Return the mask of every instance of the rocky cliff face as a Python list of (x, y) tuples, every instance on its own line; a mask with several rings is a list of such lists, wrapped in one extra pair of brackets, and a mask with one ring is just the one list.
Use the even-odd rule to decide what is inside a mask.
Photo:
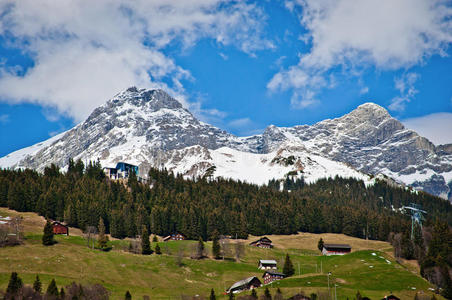
[[(373, 103), (366, 103), (340, 118), (320, 122), (310, 126), (304, 125), (287, 128), (269, 126), (263, 134), (245, 138), (237, 137), (225, 131), (199, 121), (176, 100), (163, 91), (139, 89), (133, 87), (123, 91), (98, 108), (82, 123), (70, 130), (45, 142), (20, 150), (0, 159), (0, 167), (27, 167), (41, 170), (50, 163), (55, 163), (61, 167), (66, 166), (69, 158), (79, 158), (85, 161), (99, 159), (103, 165), (114, 165), (120, 160), (139, 165), (144, 172), (150, 167), (166, 167), (189, 176), (198, 176), (214, 165), (217, 169), (215, 175), (250, 181), (261, 184), (272, 178), (282, 178), (289, 173), (309, 179), (336, 175), (357, 177), (367, 181), (367, 174), (384, 174), (401, 183), (447, 198), (452, 198), (452, 145), (436, 146), (412, 130), (408, 130), (397, 120), (391, 117), (385, 109)], [(284, 165), (290, 155), (298, 165)], [(279, 154), (291, 152), (289, 156), (274, 160)], [(240, 169), (249, 169), (249, 173), (240, 171)], [(315, 172), (316, 168), (325, 172)], [(257, 176), (259, 172), (266, 176)], [(313, 168), (304, 169), (308, 165)]]

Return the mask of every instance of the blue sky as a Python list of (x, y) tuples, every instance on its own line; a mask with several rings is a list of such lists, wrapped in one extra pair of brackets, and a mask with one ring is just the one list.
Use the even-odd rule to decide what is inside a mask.
[(386, 108), (391, 114), (435, 143), (452, 143), (452, 1), (436, 0), (365, 0), (358, 2), (350, 0), (226, 1), (218, 0), (164, 1), (128, 1), (100, 0), (87, 6), (87, 1), (0, 1), (0, 156), (41, 141), (70, 128), (87, 117), (92, 110), (128, 86), (165, 89), (178, 99), (200, 119), (238, 135), (249, 135), (262, 132), (268, 125), (289, 126), (314, 123), (327, 118), (339, 117), (365, 102), (374, 102)]

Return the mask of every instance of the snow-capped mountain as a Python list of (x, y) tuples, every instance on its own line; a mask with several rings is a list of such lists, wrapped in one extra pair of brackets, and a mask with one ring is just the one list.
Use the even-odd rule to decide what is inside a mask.
[(372, 103), (363, 104), (350, 113), (340, 118), (320, 122), (311, 126), (304, 125), (287, 128), (269, 126), (262, 134), (249, 137), (238, 137), (198, 120), (176, 100), (161, 90), (138, 89), (134, 87), (120, 93), (95, 110), (86, 120), (70, 130), (41, 143), (12, 153), (0, 159), (0, 167), (9, 168), (29, 167), (42, 171), (50, 162), (65, 168), (69, 159), (98, 160), (105, 166), (115, 165), (119, 160), (139, 165), (142, 175), (151, 167), (164, 167), (189, 177), (201, 176), (208, 170), (215, 170), (213, 176), (227, 177), (259, 184), (263, 184), (274, 178), (284, 178), (289, 174), (293, 176), (303, 176), (306, 181), (311, 182), (323, 177), (341, 176), (363, 179), (367, 184), (372, 182), (371, 175), (384, 174), (400, 182), (445, 198), (451, 198), (452, 182), (452, 145), (445, 145), (436, 147), (426, 139), (407, 129), (398, 121), (390, 116), (384, 108)]

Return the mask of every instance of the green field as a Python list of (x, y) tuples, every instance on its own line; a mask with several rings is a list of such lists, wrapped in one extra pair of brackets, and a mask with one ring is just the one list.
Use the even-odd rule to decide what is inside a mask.
[[(246, 254), (240, 262), (236, 262), (231, 259), (219, 260), (208, 258), (201, 260), (189, 259), (191, 248), (195, 245), (196, 241), (174, 241), (160, 244), (164, 254), (145, 256), (125, 252), (127, 241), (113, 240), (113, 251), (107, 252), (89, 249), (81, 236), (56, 236), (58, 242), (55, 246), (46, 247), (41, 244), (41, 227), (37, 216), (28, 213), (24, 215), (26, 238), (24, 245), (14, 247), (0, 248), (0, 289), (5, 289), (11, 272), (16, 271), (26, 284), (32, 284), (38, 273), (45, 287), (54, 277), (59, 287), (67, 285), (73, 281), (84, 283), (100, 283), (110, 291), (113, 299), (121, 299), (128, 289), (137, 300), (146, 294), (155, 299), (180, 299), (181, 295), (208, 295), (212, 287), (218, 296), (234, 282), (250, 276), (257, 276), (261, 278), (263, 272), (257, 269), (258, 259), (275, 259), (282, 269), (285, 254), (289, 253), (296, 269), (296, 276), (274, 283), (269, 287), (273, 295), (279, 286), (286, 298), (302, 290), (306, 294), (313, 292), (328, 292), (328, 279), (326, 273), (331, 272), (330, 287), (336, 286), (338, 299), (353, 298), (357, 291), (373, 299), (380, 299), (391, 292), (404, 299), (413, 299), (416, 292), (421, 291), (430, 295), (429, 283), (393, 260), (387, 252), (382, 251), (381, 241), (376, 250), (360, 250), (345, 256), (335, 256), (329, 257), (317, 256), (315, 251), (301, 243), (298, 248), (289, 248), (281, 244), (270, 250), (246, 246)], [(179, 252), (184, 252), (183, 266), (177, 264)], [(4, 209), (0, 209), (0, 216), (11, 212)], [(210, 254), (211, 243), (207, 243), (206, 246)], [(263, 294), (263, 288), (259, 288), (258, 295)], [(363, 240), (356, 239), (358, 244)], [(372, 247), (372, 241), (368, 245)]]

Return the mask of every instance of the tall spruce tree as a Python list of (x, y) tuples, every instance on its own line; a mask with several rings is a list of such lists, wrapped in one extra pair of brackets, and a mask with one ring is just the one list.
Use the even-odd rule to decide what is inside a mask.
[(219, 241), (218, 233), (216, 230), (213, 235), (212, 248), (212, 252), (215, 259), (220, 259), (221, 257), (221, 247)]
[(142, 250), (142, 254), (144, 255), (148, 255), (152, 254), (152, 251), (150, 245), (149, 233), (145, 225), (144, 227), (143, 225), (141, 238)]
[(252, 299), (257, 300), (258, 298), (257, 294), (256, 289), (252, 289), (251, 296)]
[(18, 276), (17, 272), (12, 272), (10, 278), (6, 292), (7, 294), (12, 295), (16, 295), (17, 293), (22, 287), (23, 286), (22, 279)]
[(287, 275), (289, 277), (293, 275), (294, 275), (295, 271), (293, 264), (288, 254), (286, 254), (285, 260), (283, 268), (283, 273)]
[(324, 242), (322, 238), (320, 238), (320, 240), (318, 242), (318, 248), (321, 252), (322, 251), (324, 246)]
[(209, 300), (216, 300), (216, 298), (215, 293), (213, 288), (212, 287), (210, 295)]
[(108, 248), (108, 241), (109, 241), (108, 237), (105, 233), (105, 227), (104, 222), (102, 216), (99, 220), (98, 229), (99, 234), (98, 235), (98, 239), (97, 246), (102, 250), (107, 250)]
[(42, 239), (42, 244), (47, 246), (55, 244), (54, 238), (53, 227), (50, 221), (51, 220), (47, 220), (43, 230), (44, 232)]
[(265, 300), (271, 300), (272, 298), (271, 294), (267, 286), (264, 292), (264, 294)]
[(52, 280), (49, 285), (46, 291), (46, 294), (50, 296), (53, 296), (58, 297), (59, 295), (58, 288), (56, 284), (55, 279), (52, 279)]
[(130, 292), (129, 291), (128, 289), (125, 294), (125, 295), (124, 299), (127, 300), (132, 300), (132, 296)]
[(36, 275), (35, 282), (34, 280), (33, 287), (34, 291), (37, 291), (35, 292), (41, 293), (42, 291), (42, 284), (38, 275)]

